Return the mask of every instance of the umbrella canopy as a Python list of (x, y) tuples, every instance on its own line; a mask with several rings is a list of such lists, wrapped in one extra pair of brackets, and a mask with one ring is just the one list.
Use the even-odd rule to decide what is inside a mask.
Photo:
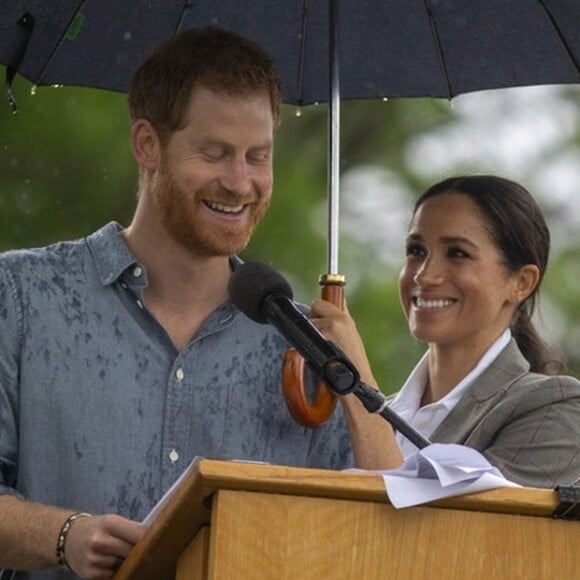
[[(338, 0), (341, 16), (338, 33), (338, 52), (340, 64), (340, 91), (342, 99), (364, 99), (386, 97), (451, 97), (466, 92), (510, 86), (579, 82), (580, 42), (580, 1), (568, 0)], [(329, 0), (231, 0), (60, 0), (54, 3), (43, 0), (14, 0), (0, 3), (0, 61), (37, 85), (65, 84), (124, 91), (134, 70), (153, 46), (176, 31), (197, 26), (214, 25), (234, 30), (260, 43), (274, 58), (282, 80), (285, 102), (303, 105), (329, 100)]]

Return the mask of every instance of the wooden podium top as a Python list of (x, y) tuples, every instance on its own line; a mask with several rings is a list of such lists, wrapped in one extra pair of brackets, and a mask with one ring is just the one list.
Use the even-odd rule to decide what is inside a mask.
[[(178, 557), (202, 526), (209, 524), (211, 515), (211, 496), (219, 490), (232, 490), (349, 500), (367, 502), (389, 503), (381, 474), (303, 468), (244, 462), (201, 459), (194, 463), (173, 491), (153, 521), (147, 534), (133, 550), (115, 576), (115, 580), (157, 578), (170, 578)], [(529, 488), (502, 488), (495, 490), (442, 499), (426, 504), (431, 507), (452, 509), (551, 517), (559, 504), (558, 492), (551, 490)]]

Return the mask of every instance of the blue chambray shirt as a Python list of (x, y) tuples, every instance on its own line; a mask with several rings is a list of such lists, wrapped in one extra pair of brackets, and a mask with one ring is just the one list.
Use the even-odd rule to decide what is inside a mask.
[[(138, 521), (144, 517), (195, 456), (264, 461), (279, 464), (346, 469), (354, 464), (344, 416), (339, 404), (330, 422), (317, 429), (303, 428), (291, 418), (283, 399), (280, 381), (282, 355), (288, 346), (273, 327), (253, 323), (228, 302), (211, 314), (184, 350), (179, 353), (164, 330), (143, 305), (142, 292), (147, 283), (147, 273), (130, 252), (120, 234), (120, 226), (113, 221), (87, 238), (38, 249), (9, 251), (0, 256), (0, 493), (18, 493), (32, 501), (95, 513), (117, 513)], [(18, 575), (18, 578), (70, 578), (65, 571), (56, 570)]]

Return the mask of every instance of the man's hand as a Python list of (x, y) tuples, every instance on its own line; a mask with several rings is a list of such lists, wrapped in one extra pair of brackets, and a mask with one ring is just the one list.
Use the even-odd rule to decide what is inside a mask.
[(91, 579), (105, 579), (112, 578), (117, 569), (133, 547), (144, 535), (147, 529), (146, 525), (115, 515), (103, 515), (79, 519), (75, 521), (68, 534), (65, 546), (65, 555), (71, 569), (81, 577)]

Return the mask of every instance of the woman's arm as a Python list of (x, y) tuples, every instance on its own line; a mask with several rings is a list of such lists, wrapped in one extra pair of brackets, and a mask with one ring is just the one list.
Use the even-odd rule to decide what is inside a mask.
[[(357, 466), (364, 469), (380, 470), (399, 467), (403, 461), (392, 427), (381, 416), (369, 413), (353, 393), (339, 398), (344, 408)], [(378, 390), (378, 385), (373, 375), (362, 339), (346, 306), (344, 311), (324, 300), (318, 299), (312, 303), (310, 316), (313, 323), (326, 337), (340, 347), (357, 369), (363, 382)]]

